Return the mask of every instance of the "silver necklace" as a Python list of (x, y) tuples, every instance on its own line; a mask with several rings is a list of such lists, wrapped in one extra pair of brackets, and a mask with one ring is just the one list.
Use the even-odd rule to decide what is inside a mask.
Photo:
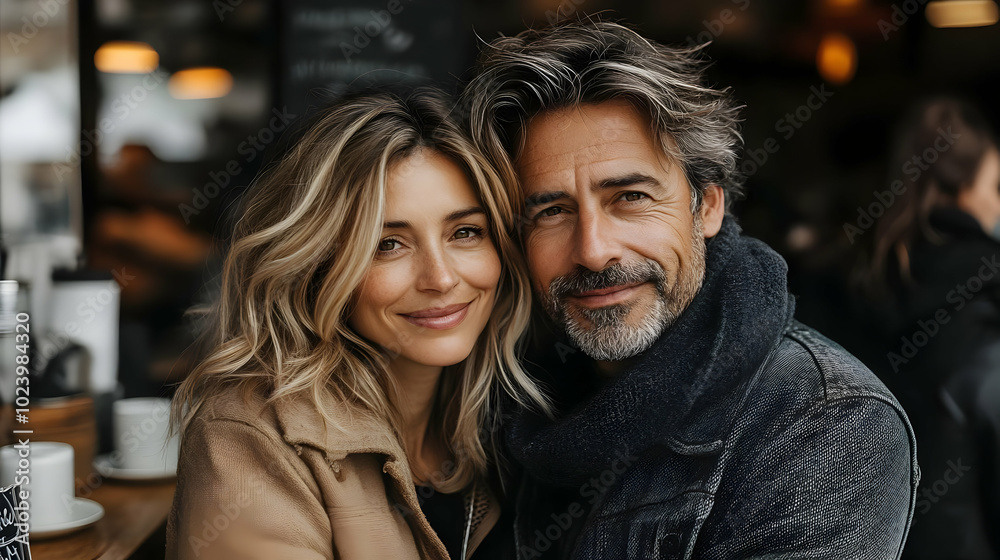
[(463, 560), (467, 557), (469, 540), (471, 533), (471, 526), (476, 497), (476, 484), (474, 483), (466, 517), (466, 524), (461, 552), (461, 559)]

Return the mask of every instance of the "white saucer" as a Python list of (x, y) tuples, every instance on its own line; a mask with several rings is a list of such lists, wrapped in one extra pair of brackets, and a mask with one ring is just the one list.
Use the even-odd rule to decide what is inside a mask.
[(72, 519), (66, 522), (32, 527), (29, 532), (29, 540), (43, 539), (55, 537), (77, 531), (94, 524), (104, 516), (104, 509), (99, 503), (83, 498), (75, 498), (72, 507)]
[(176, 476), (176, 466), (158, 469), (130, 469), (117, 466), (112, 459), (111, 454), (104, 454), (96, 457), (92, 465), (102, 477), (123, 480), (148, 481), (158, 480), (172, 478)]

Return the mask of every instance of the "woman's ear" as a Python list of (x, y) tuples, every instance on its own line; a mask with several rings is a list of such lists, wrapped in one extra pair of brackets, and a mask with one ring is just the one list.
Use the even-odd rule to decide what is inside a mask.
[(701, 217), (703, 234), (706, 239), (713, 237), (720, 231), (725, 212), (725, 195), (723, 190), (720, 186), (712, 184), (706, 187), (702, 194), (702, 201), (699, 212)]

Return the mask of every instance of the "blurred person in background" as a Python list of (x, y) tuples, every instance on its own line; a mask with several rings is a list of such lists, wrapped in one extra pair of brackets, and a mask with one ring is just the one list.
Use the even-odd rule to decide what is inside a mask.
[[(500, 400), (506, 396), (533, 410), (547, 411), (546, 400), (518, 365), (514, 352), (529, 317), (530, 290), (524, 265), (509, 231), (514, 216), (497, 175), (450, 118), (451, 104), (442, 95), (421, 91), (403, 95), (380, 93), (349, 96), (333, 106), (278, 165), (249, 190), (223, 270), (222, 291), (201, 343), (208, 353), (177, 391), (173, 406), (182, 434), (176, 498), (168, 522), (167, 558), (438, 559), (491, 558), (510, 547), (509, 521), (500, 522), (498, 461), (493, 440)], [(227, 527), (211, 526), (222, 515)]]
[(997, 143), (984, 118), (974, 107), (954, 99), (942, 98), (919, 104), (901, 124), (892, 169), (903, 177), (891, 186), (898, 195), (875, 226), (872, 251), (862, 278), (864, 311), (859, 314), (871, 344), (859, 352), (904, 405), (914, 427), (922, 474), (912, 529), (903, 558), (918, 559), (984, 560), (997, 558), (1000, 542), (1000, 463), (1000, 211), (1000, 154)]

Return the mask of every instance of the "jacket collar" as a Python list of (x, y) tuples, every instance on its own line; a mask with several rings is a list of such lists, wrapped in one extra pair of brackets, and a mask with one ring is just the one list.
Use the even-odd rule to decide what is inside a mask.
[(284, 399), (275, 403), (276, 415), (286, 442), (292, 445), (308, 445), (324, 451), (332, 461), (353, 453), (370, 453), (386, 455), (388, 461), (405, 461), (405, 454), (388, 425), (367, 412), (346, 404), (327, 391), (322, 391), (319, 404), (335, 422), (328, 426), (324, 417), (312, 402), (307, 399), (299, 398)]
[[(512, 419), (507, 438), (512, 454), (538, 479), (562, 486), (579, 483), (611, 466), (621, 454), (635, 454), (654, 446), (665, 445), (681, 454), (698, 454), (717, 451), (730, 428), (756, 370), (762, 365), (790, 322), (794, 306), (787, 294), (786, 279), (787, 268), (783, 259), (763, 243), (740, 235), (740, 229), (732, 218), (727, 217), (719, 234), (707, 242), (705, 281), (697, 296), (672, 327), (628, 369), (554, 423), (525, 411)], [(575, 376), (578, 368), (558, 366), (557, 376)]]
[[(386, 423), (367, 412), (350, 406), (339, 400), (328, 391), (323, 391), (319, 404), (336, 423), (328, 426), (314, 404), (302, 398), (285, 399), (275, 403), (274, 410), (285, 441), (293, 446), (307, 445), (322, 451), (331, 465), (351, 454), (364, 453), (383, 455), (385, 459), (383, 470), (391, 481), (390, 486), (407, 509), (415, 514), (412, 522), (417, 530), (416, 535), (428, 558), (447, 558), (446, 549), (422, 513), (404, 451)], [(475, 550), (496, 523), (500, 515), (500, 506), (495, 496), (487, 489), (476, 486), (472, 499), (476, 500), (478, 514), (469, 542), (469, 555)]]

